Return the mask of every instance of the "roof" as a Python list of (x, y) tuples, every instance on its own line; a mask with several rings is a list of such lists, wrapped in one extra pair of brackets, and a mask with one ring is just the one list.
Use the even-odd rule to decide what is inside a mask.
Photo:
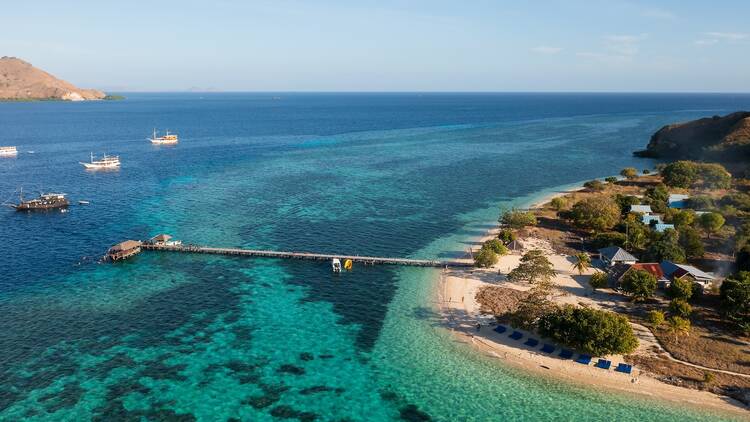
[(669, 224), (657, 223), (654, 227), (655, 230), (660, 233), (664, 232), (667, 229), (675, 229), (675, 227), (673, 224)]
[(505, 246), (510, 250), (516, 250), (523, 249), (523, 246), (521, 242), (517, 240), (513, 240), (507, 245)]
[(141, 242), (139, 241), (131, 240), (127, 240), (125, 241), (117, 244), (111, 247), (110, 250), (114, 252), (130, 250), (141, 246)]
[(674, 202), (683, 201), (687, 199), (689, 199), (689, 195), (683, 194), (669, 194), (668, 198), (668, 202), (670, 203)]
[(637, 258), (632, 255), (625, 250), (619, 247), (615, 246), (610, 246), (610, 247), (599, 249), (599, 254), (611, 261), (636, 261), (637, 263)]
[(660, 265), (664, 273), (669, 277), (675, 277), (679, 278), (687, 274), (688, 274), (697, 279), (702, 279), (713, 280), (715, 279), (714, 275), (705, 272), (693, 266), (673, 263), (669, 261), (663, 261)]
[(661, 217), (657, 215), (643, 215), (642, 218), (642, 222), (647, 225), (649, 225), (653, 221), (657, 224), (661, 224), (663, 223)]
[(150, 239), (153, 241), (158, 242), (165, 242), (170, 240), (173, 237), (167, 234), (160, 234)]
[(659, 263), (637, 263), (630, 266), (629, 270), (642, 270), (648, 272), (653, 275), (658, 279), (664, 279), (665, 277), (663, 270)]
[(631, 205), (630, 208), (630, 212), (642, 213), (647, 214), (652, 212), (650, 205)]

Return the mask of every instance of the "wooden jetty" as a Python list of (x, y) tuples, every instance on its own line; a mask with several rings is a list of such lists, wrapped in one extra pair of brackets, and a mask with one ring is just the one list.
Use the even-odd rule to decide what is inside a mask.
[(286, 259), (319, 260), (329, 260), (338, 259), (342, 261), (349, 260), (353, 262), (368, 265), (380, 264), (428, 267), (470, 267), (474, 265), (469, 261), (449, 260), (428, 260), (350, 255), (345, 255), (301, 252), (293, 252), (230, 248), (220, 248), (191, 245), (171, 245), (147, 243), (143, 243), (141, 247), (145, 250), (190, 253), (212, 254), (234, 256), (260, 257)]

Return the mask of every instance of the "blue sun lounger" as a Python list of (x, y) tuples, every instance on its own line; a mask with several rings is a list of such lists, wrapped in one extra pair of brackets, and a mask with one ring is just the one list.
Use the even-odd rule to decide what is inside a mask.
[(550, 354), (553, 353), (556, 348), (554, 345), (548, 344), (545, 343), (542, 348), (541, 350), (542, 352)]
[(493, 331), (494, 331), (498, 333), (503, 333), (507, 331), (507, 327), (506, 327), (502, 325), (497, 325), (499, 326), (495, 327)]
[(539, 340), (532, 338), (528, 338), (526, 342), (524, 344), (531, 347), (535, 347), (539, 344)]
[(598, 368), (599, 368), (607, 370), (611, 367), (611, 361), (604, 359), (599, 359), (595, 366)]
[(587, 365), (591, 362), (592, 358), (590, 355), (586, 354), (580, 354), (576, 362), (582, 364)]
[(514, 331), (509, 337), (514, 340), (518, 340), (522, 338), (523, 336), (522, 332)]
[(632, 366), (628, 364), (623, 363), (619, 363), (617, 367), (616, 366), (615, 371), (627, 374), (631, 374), (632, 368)]
[(559, 357), (563, 358), (564, 359), (571, 359), (573, 355), (573, 352), (570, 350), (566, 349), (562, 349), (560, 353), (559, 352)]

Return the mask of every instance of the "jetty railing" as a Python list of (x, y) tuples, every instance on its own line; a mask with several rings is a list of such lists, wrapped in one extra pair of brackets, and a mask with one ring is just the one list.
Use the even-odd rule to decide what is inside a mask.
[(428, 267), (472, 267), (471, 261), (450, 260), (429, 260), (402, 258), (365, 256), (338, 254), (331, 254), (304, 252), (295, 252), (264, 250), (229, 248), (221, 248), (192, 245), (175, 245), (153, 244), (143, 243), (142, 250), (148, 250), (170, 252), (212, 254), (234, 256), (261, 257), (287, 259), (316, 260), (331, 260), (335, 259), (350, 260), (355, 263), (360, 263), (368, 265), (382, 264), (387, 265), (398, 265)]

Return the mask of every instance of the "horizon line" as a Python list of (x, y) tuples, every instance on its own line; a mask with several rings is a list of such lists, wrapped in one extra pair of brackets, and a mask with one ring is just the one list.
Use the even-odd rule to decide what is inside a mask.
[(291, 94), (636, 94), (709, 94), (732, 95), (750, 95), (750, 91), (739, 91), (735, 92), (725, 91), (678, 91), (674, 90), (664, 91), (589, 91), (583, 90), (579, 91), (573, 90), (567, 91), (563, 90), (557, 91), (510, 91), (448, 90), (443, 91), (437, 90), (414, 91), (408, 90), (401, 91), (397, 90), (390, 91), (386, 90), (285, 90), (194, 90), (187, 89), (183, 90), (106, 90), (102, 90), (108, 93), (170, 93), (223, 94), (272, 94), (276, 93)]

